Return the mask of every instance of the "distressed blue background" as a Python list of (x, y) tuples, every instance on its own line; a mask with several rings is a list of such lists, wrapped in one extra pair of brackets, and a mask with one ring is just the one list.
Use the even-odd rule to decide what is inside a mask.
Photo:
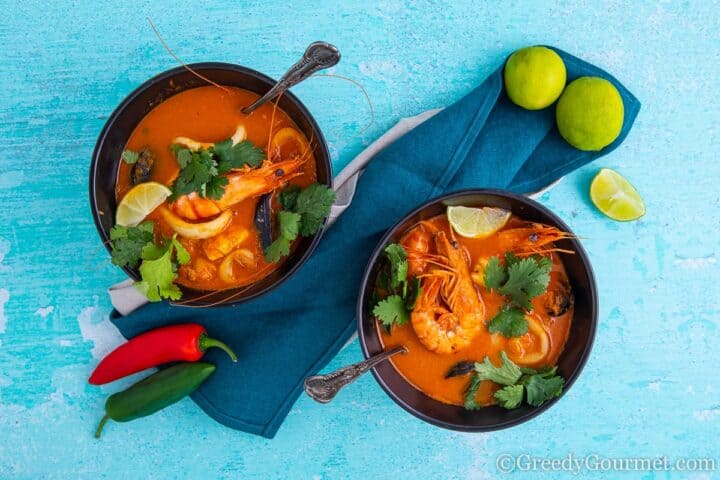
[[(0, 4), (0, 177), (0, 478), (200, 478), (351, 478), (366, 474), (372, 478), (492, 478), (498, 475), (494, 458), (502, 453), (554, 456), (596, 453), (608, 456), (714, 456), (720, 461), (717, 438), (720, 416), (718, 215), (720, 170), (719, 7), (716, 2), (538, 2), (490, 2), (332, 1), (314, 2), (224, 1), (201, 7), (173, 2), (53, 2), (2, 0)], [(150, 418), (107, 428), (102, 442), (91, 438), (106, 395), (118, 387), (99, 389), (84, 382), (92, 367), (118, 340), (106, 318), (111, 308), (104, 288), (124, 276), (110, 264), (91, 223), (87, 195), (88, 164), (96, 137), (112, 109), (146, 78), (176, 65), (155, 38), (144, 17), (151, 16), (171, 46), (187, 62), (213, 60), (237, 62), (277, 76), (315, 39), (336, 43), (344, 57), (333, 73), (354, 78), (366, 87), (375, 105), (376, 123), (360, 134), (370, 117), (362, 94), (350, 83), (328, 78), (311, 79), (295, 90), (316, 116), (331, 143), (335, 171), (400, 118), (459, 99), (518, 47), (540, 43), (555, 45), (607, 69), (637, 95), (644, 105), (631, 135), (617, 151), (573, 174), (540, 199), (583, 236), (597, 275), (601, 300), (600, 326), (594, 352), (581, 378), (553, 409), (525, 425), (492, 434), (460, 434), (430, 427), (396, 407), (368, 375), (325, 407), (302, 397), (272, 442), (228, 429), (210, 420), (188, 399)], [(587, 197), (590, 178), (604, 166), (618, 169), (634, 183), (647, 202), (648, 215), (636, 223), (616, 224), (594, 211)], [(332, 369), (362, 358), (356, 341), (327, 366)]]

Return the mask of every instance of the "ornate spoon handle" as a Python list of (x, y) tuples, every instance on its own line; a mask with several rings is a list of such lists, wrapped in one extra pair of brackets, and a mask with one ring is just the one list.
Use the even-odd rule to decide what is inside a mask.
[(352, 382), (364, 373), (383, 361), (396, 354), (401, 353), (406, 353), (408, 349), (404, 346), (397, 346), (391, 350), (375, 355), (363, 361), (340, 369), (325, 375), (318, 375), (307, 377), (304, 382), (304, 390), (313, 399), (321, 403), (327, 403), (331, 401), (343, 387)]
[(249, 114), (260, 106), (276, 97), (288, 89), (304, 80), (317, 71), (331, 67), (338, 63), (340, 59), (340, 53), (336, 47), (326, 42), (314, 42), (308, 46), (302, 58), (290, 68), (270, 90), (260, 98), (252, 104), (243, 108), (241, 113)]

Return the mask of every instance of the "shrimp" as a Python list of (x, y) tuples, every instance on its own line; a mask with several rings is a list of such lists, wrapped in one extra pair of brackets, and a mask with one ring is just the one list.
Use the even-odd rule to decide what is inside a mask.
[(214, 216), (234, 205), (246, 199), (259, 196), (273, 191), (293, 178), (303, 174), (301, 168), (305, 161), (300, 158), (295, 158), (286, 161), (276, 162), (265, 161), (259, 168), (246, 167), (228, 175), (228, 183), (225, 187), (223, 196), (218, 200), (201, 197), (197, 192), (182, 196), (170, 205), (172, 209), (177, 215), (189, 220), (196, 220)]
[(425, 272), (428, 262), (433, 256), (429, 254), (432, 240), (432, 235), (439, 230), (429, 222), (421, 221), (413, 227), (400, 239), (400, 243), (407, 253), (408, 263), (408, 275), (415, 276)]
[(551, 244), (556, 241), (573, 237), (569, 233), (561, 231), (558, 228), (538, 223), (529, 223), (524, 227), (513, 228), (502, 230), (497, 233), (499, 245), (503, 251), (510, 251), (520, 256), (553, 252), (573, 253), (574, 252), (556, 248)]
[[(483, 329), (485, 317), (485, 307), (472, 282), (464, 252), (455, 240), (450, 241), (444, 231), (440, 231), (433, 235), (438, 256), (430, 256), (434, 266), (429, 272), (421, 275), (421, 293), (411, 314), (411, 323), (421, 343), (429, 350), (442, 354), (454, 353), (468, 347), (472, 341)], [(444, 265), (434, 259), (439, 258), (444, 259)]]

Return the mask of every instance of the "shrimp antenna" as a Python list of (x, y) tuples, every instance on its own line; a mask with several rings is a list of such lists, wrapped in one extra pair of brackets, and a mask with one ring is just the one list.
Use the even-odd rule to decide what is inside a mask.
[(149, 16), (146, 18), (158, 39), (166, 50), (176, 61), (178, 63), (192, 74), (214, 86), (221, 89), (227, 93), (231, 93), (229, 89), (220, 85), (206, 77), (197, 72), (187, 65), (183, 60), (178, 57), (168, 45), (165, 41)]

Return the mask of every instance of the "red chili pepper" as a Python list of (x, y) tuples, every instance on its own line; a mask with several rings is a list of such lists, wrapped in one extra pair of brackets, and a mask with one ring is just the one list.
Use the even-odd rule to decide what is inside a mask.
[(225, 343), (209, 337), (204, 327), (198, 324), (187, 323), (168, 326), (155, 329), (137, 336), (116, 348), (101, 361), (89, 378), (89, 383), (95, 385), (101, 385), (155, 366), (176, 361), (196, 361), (200, 359), (208, 348), (217, 347), (225, 351), (231, 358), (233, 362), (237, 361), (236, 355)]

